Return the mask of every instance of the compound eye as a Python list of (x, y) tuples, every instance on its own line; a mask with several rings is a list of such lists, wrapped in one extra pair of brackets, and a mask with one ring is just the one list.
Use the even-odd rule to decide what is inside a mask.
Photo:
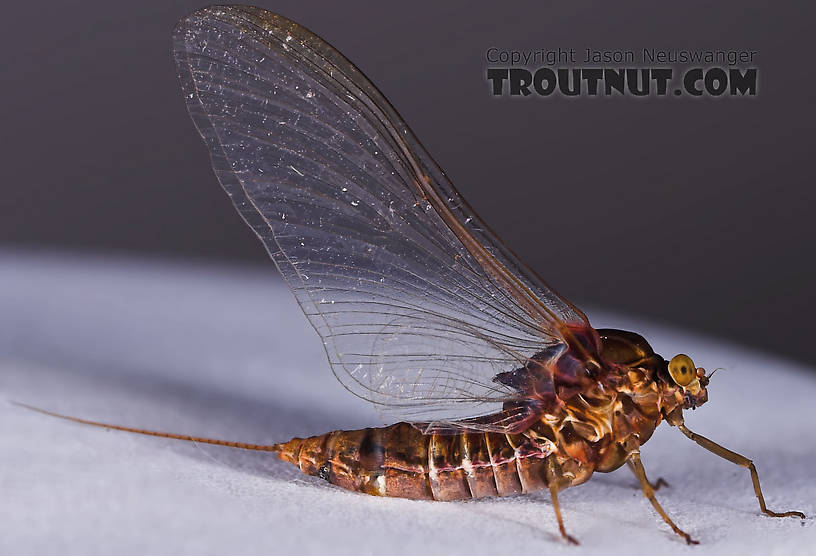
[(695, 380), (696, 376), (696, 368), (691, 358), (684, 354), (679, 354), (674, 356), (669, 363), (668, 368), (670, 374), (675, 383), (681, 386), (687, 386)]

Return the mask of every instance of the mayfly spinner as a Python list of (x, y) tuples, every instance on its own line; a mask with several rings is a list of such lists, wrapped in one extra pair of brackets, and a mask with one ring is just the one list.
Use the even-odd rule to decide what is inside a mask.
[(232, 6), (204, 8), (181, 21), (173, 34), (173, 52), (190, 115), (209, 148), (215, 173), (243, 218), (258, 235), (324, 343), (333, 372), (349, 391), (406, 421), (388, 427), (334, 432), (266, 447), (145, 431), (138, 432), (271, 452), (305, 472), (344, 488), (375, 495), (446, 501), (549, 490), (561, 534), (570, 542), (559, 510), (558, 492), (587, 481), (594, 472), (609, 472), (627, 463), (639, 481), (642, 491), (665, 522), (689, 543), (697, 543), (674, 523), (659, 504), (640, 460), (640, 448), (663, 420), (709, 451), (749, 470), (761, 511), (771, 517), (805, 516), (798, 511), (775, 512), (767, 509), (753, 462), (686, 428), (682, 411), (705, 404), (710, 375), (682, 353), (666, 361), (637, 333), (591, 327), (584, 313), (555, 292), (515, 256), (475, 214), (387, 100), (356, 67), (322, 39), (290, 20), (257, 8)]

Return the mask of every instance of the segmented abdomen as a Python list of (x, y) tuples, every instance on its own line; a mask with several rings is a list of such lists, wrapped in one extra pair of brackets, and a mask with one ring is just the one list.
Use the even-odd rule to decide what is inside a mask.
[(547, 488), (547, 458), (550, 454), (549, 448), (533, 443), (527, 436), (490, 433), (434, 434), (424, 435), (409, 423), (400, 423), (384, 428), (371, 428), (353, 431), (337, 431), (305, 439), (296, 438), (279, 445), (278, 457), (298, 466), (304, 473), (318, 476), (341, 487), (374, 495), (422, 499), (449, 500), (518, 494)]

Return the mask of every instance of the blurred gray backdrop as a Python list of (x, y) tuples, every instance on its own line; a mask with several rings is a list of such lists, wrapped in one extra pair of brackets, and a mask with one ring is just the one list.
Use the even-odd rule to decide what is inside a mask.
[[(813, 319), (816, 308), (813, 215), (814, 49), (812, 4), (747, 1), (662, 3), (636, 1), (614, 6), (606, 2), (473, 3), (460, 1), (366, 2), (281, 1), (256, 3), (290, 17), (321, 35), (357, 64), (393, 103), (478, 212), (546, 280), (574, 302), (607, 307), (686, 326), (807, 361), (816, 356)], [(200, 258), (265, 263), (267, 254), (231, 206), (210, 170), (207, 152), (186, 113), (170, 56), (170, 32), (176, 20), (206, 3), (172, 0), (124, 3), (95, 0), (79, 3), (18, 3), (5, 8), (0, 39), (3, 55), (1, 102), (3, 179), (0, 212), (0, 246), (138, 253), (183, 259)], [(509, 49), (540, 48), (697, 48), (757, 50), (760, 82), (758, 98), (683, 99), (491, 98), (485, 75), (485, 50), (492, 46)]]

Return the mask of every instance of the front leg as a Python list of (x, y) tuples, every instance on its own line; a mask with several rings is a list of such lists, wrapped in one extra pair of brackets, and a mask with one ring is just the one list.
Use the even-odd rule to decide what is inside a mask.
[(657, 512), (672, 529), (677, 534), (684, 538), (687, 544), (699, 544), (699, 542), (691, 538), (691, 536), (679, 528), (666, 513), (656, 499), (652, 486), (647, 477), (638, 452), (634, 452), (629, 456), (630, 467), (640, 483), (644, 495), (651, 503)]
[(804, 519), (805, 515), (801, 512), (797, 511), (776, 512), (769, 510), (766, 506), (762, 492), (756, 468), (751, 460), (720, 445), (703, 436), (691, 431), (681, 422), (677, 424), (682, 433), (699, 445), (719, 456), (737, 465), (747, 468), (750, 472), (756, 496), (759, 502), (760, 508), (763, 513), (772, 517), (786, 517), (790, 516)]

